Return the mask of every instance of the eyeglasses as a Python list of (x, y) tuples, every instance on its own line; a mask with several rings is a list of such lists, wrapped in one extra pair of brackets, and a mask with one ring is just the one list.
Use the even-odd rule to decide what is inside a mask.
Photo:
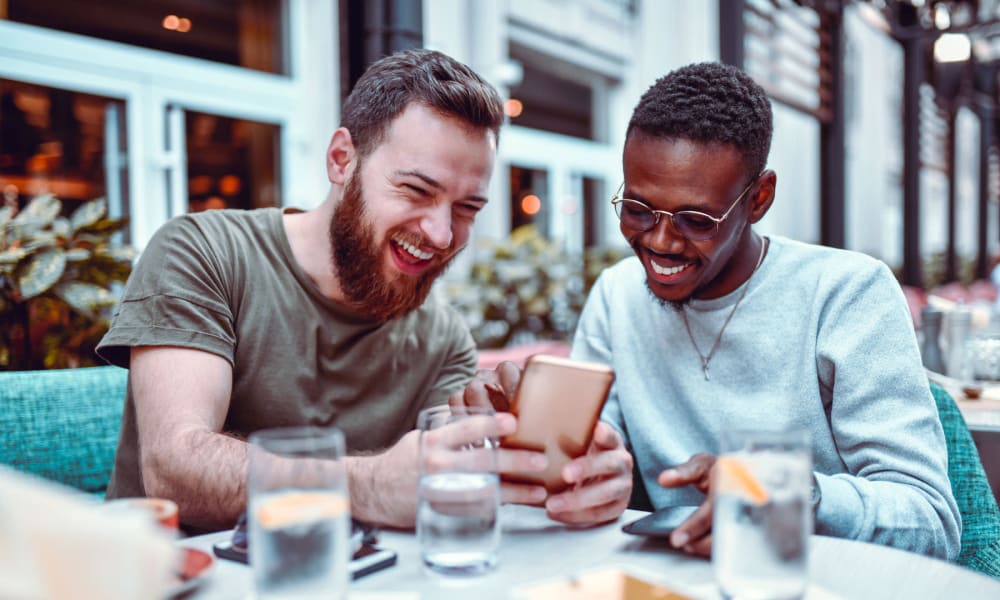
[(651, 230), (658, 225), (661, 215), (669, 216), (671, 224), (676, 231), (689, 240), (694, 241), (703, 241), (713, 238), (718, 234), (720, 226), (759, 178), (763, 171), (752, 179), (721, 217), (717, 218), (701, 212), (686, 210), (675, 212), (653, 209), (641, 201), (620, 197), (624, 187), (624, 181), (611, 201), (622, 224), (631, 229), (643, 232)]

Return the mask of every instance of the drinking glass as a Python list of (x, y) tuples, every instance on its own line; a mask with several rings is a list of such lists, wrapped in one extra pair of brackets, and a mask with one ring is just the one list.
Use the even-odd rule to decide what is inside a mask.
[(423, 410), (417, 419), (420, 432), (419, 455), (419, 483), (417, 517), (417, 534), (424, 566), (432, 572), (448, 575), (475, 575), (488, 572), (496, 565), (500, 534), (499, 518), (500, 490), (498, 471), (498, 440), (493, 409), (478, 407), (453, 407), (443, 406)]
[(808, 543), (813, 528), (810, 502), (812, 470), (810, 440), (805, 432), (739, 430), (726, 432), (722, 439), (722, 449), (715, 466), (712, 485), (714, 496), (712, 558), (716, 580), (724, 598), (777, 600), (803, 597), (807, 583)]
[(248, 551), (258, 599), (322, 598), (343, 598), (347, 596), (350, 516), (347, 481), (344, 462), (344, 439), (340, 431), (332, 428), (294, 427), (264, 430), (250, 434), (249, 441), (248, 485)]

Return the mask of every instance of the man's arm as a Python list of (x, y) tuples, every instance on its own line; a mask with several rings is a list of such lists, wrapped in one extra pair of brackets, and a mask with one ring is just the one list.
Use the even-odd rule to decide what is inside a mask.
[[(232, 524), (246, 505), (247, 442), (222, 433), (230, 401), (233, 371), (227, 360), (211, 353), (179, 347), (138, 347), (131, 350), (131, 376), (140, 444), (142, 474), (147, 495), (168, 498), (178, 502), (183, 523), (207, 529), (225, 528)], [(412, 527), (415, 521), (417, 489), (417, 431), (411, 431), (384, 453), (346, 458), (352, 514), (362, 520), (385, 526)], [(511, 434), (517, 426), (512, 416), (504, 415), (497, 418), (499, 435)], [(512, 468), (527, 469), (527, 464), (520, 462)]]
[(225, 435), (222, 431), (229, 406), (232, 387), (232, 368), (228, 361), (212, 353), (180, 347), (136, 347), (131, 350), (131, 383), (136, 413), (142, 476), (147, 495), (172, 499), (178, 504), (182, 520), (187, 524), (205, 528), (219, 528), (231, 525), (246, 505), (247, 450), (245, 441)]

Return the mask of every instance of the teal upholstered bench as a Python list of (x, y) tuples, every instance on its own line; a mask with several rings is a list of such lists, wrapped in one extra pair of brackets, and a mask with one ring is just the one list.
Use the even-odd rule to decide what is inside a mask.
[(56, 370), (0, 372), (0, 463), (91, 493), (103, 494), (108, 486), (113, 465), (124, 403), (128, 371), (117, 367), (103, 367)]
[(972, 437), (956, 404), (947, 391), (935, 383), (931, 383), (931, 389), (936, 402), (943, 427), (948, 450), (948, 473), (954, 495), (962, 516), (961, 551), (956, 563), (1000, 579), (1000, 508), (994, 498)]

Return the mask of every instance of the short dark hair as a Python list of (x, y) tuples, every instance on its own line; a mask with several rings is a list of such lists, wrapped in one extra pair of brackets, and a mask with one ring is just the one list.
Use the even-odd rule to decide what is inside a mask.
[(423, 49), (400, 51), (372, 64), (357, 82), (342, 106), (341, 125), (350, 131), (353, 143), (362, 157), (366, 156), (383, 142), (391, 123), (409, 104), (416, 102), (448, 116), (456, 117), (474, 128), (489, 128), (497, 137), (504, 117), (502, 104), (497, 90), (467, 66), (440, 52)]
[(643, 95), (633, 112), (626, 134), (627, 140), (637, 131), (656, 138), (678, 139), (682, 138), (696, 142), (729, 144), (736, 147), (742, 155), (749, 175), (753, 176), (764, 170), (769, 152), (773, 129), (773, 121), (771, 104), (764, 90), (745, 73), (732, 66), (711, 62), (705, 62), (682, 67), (657, 80)]

